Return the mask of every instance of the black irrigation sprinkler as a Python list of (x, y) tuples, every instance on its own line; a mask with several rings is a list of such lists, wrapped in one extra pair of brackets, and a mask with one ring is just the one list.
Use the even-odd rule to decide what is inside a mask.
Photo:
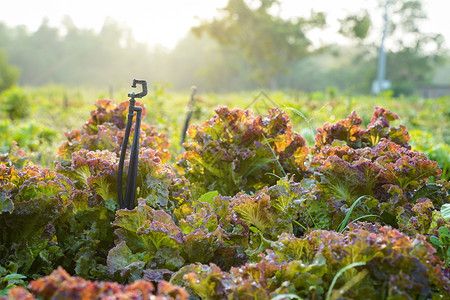
[(186, 134), (194, 108), (195, 102), (196, 101), (195, 96), (197, 92), (197, 88), (194, 86), (190, 89), (192, 90), (191, 97), (191, 98), (188, 104), (188, 111), (184, 125), (181, 136), (181, 139), (180, 146), (182, 146), (185, 140)]
[[(138, 164), (139, 146), (140, 129), (142, 112), (142, 108), (138, 106), (135, 106), (136, 98), (141, 98), (147, 95), (147, 82), (144, 80), (139, 80), (133, 79), (132, 87), (136, 88), (137, 84), (142, 85), (142, 92), (136, 94), (133, 92), (127, 96), (130, 97), (129, 104), (129, 109), (126, 128), (121, 149), (118, 170), (118, 196), (119, 204), (121, 209), (125, 208), (130, 209), (134, 209), (134, 202), (136, 191), (136, 184)], [(136, 112), (135, 130), (134, 133), (133, 141), (130, 153), (130, 159), (127, 182), (125, 193), (125, 200), (122, 191), (122, 186), (123, 170), (127, 146), (134, 116), (134, 112)]]

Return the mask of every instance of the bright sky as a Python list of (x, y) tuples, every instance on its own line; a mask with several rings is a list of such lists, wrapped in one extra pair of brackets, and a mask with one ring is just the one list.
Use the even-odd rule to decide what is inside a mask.
[[(5, 22), (8, 26), (25, 25), (32, 31), (38, 28), (44, 17), (48, 18), (52, 26), (58, 26), (65, 15), (70, 16), (76, 26), (80, 28), (91, 28), (99, 30), (107, 17), (111, 17), (132, 30), (136, 39), (141, 42), (146, 42), (151, 45), (159, 44), (172, 49), (179, 39), (183, 37), (191, 27), (198, 24), (198, 19), (212, 18), (217, 12), (217, 8), (226, 6), (227, 0), (131, 0), (121, 1), (111, 0), (107, 1), (99, 0), (0, 0), (0, 22)], [(299, 0), (282, 0), (282, 15), (287, 17), (292, 16), (307, 16), (311, 10), (327, 12), (327, 21), (332, 25), (327, 33), (322, 33), (317, 39), (327, 40), (339, 38), (333, 25), (337, 26), (337, 19), (341, 18), (351, 12), (355, 12), (362, 8), (371, 8), (376, 6), (377, 0), (317, 0), (313, 1)], [(449, 0), (423, 0), (424, 5), (429, 21), (423, 27), (425, 31), (443, 34), (446, 40), (446, 46), (450, 45), (450, 26), (448, 26), (448, 9), (443, 7), (443, 3)], [(379, 14), (379, 24), (383, 23), (381, 14)]]

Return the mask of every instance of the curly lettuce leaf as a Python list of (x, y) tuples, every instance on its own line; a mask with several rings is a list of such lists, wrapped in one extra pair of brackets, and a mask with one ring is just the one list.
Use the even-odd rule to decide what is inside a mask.
[(183, 247), (183, 251), (185, 254), (188, 262), (194, 263), (195, 262), (206, 263), (211, 261), (217, 253), (215, 253), (223, 243), (224, 236), (224, 232), (219, 226), (217, 229), (211, 232), (204, 230), (198, 229), (184, 236)]
[(309, 174), (306, 165), (308, 151), (304, 139), (299, 135), (293, 132), (288, 116), (279, 109), (271, 109), (266, 116), (255, 116), (251, 110), (231, 109), (219, 106), (216, 110), (216, 116), (201, 125), (193, 125), (187, 130), (191, 141), (183, 145), (187, 151), (179, 155), (177, 165), (180, 171), (193, 185), (195, 195), (199, 196), (208, 191), (216, 190), (223, 195), (233, 195), (242, 190), (247, 191), (254, 191), (266, 186), (275, 185), (278, 176), (282, 176), (288, 173), (295, 176), (299, 180)]
[(405, 148), (409, 148), (410, 135), (403, 125), (397, 128), (391, 127), (390, 122), (399, 119), (398, 115), (387, 109), (379, 107), (376, 107), (370, 122), (367, 126), (367, 129), (361, 129), (362, 119), (358, 117), (354, 110), (347, 119), (339, 121), (333, 124), (326, 123), (323, 127), (317, 129), (318, 133), (315, 138), (316, 142), (314, 152), (319, 152), (324, 148), (332, 146), (337, 142), (341, 141), (350, 147), (356, 149), (367, 147), (375, 147), (382, 139), (386, 139)]
[(183, 265), (185, 260), (180, 254), (183, 243), (183, 236), (179, 229), (175, 224), (169, 215), (162, 210), (155, 210), (145, 204), (143, 199), (138, 206), (132, 210), (118, 210), (113, 225), (117, 227), (115, 233), (117, 237), (116, 242), (117, 246), (109, 251), (107, 263), (112, 275), (118, 271), (124, 275), (126, 270), (131, 265), (139, 264), (139, 271), (135, 271), (141, 276), (143, 271), (148, 268), (154, 269), (161, 268), (172, 270), (177, 269)]
[(60, 267), (48, 276), (32, 281), (29, 286), (30, 293), (28, 293), (22, 288), (17, 288), (13, 291), (10, 291), (10, 295), (25, 295), (29, 298), (22, 299), (33, 299), (35, 295), (40, 299), (52, 299), (56, 298), (73, 299), (101, 299), (105, 298), (124, 299), (148, 299), (152, 298), (159, 299), (165, 299), (171, 297), (182, 300), (188, 300), (189, 294), (183, 289), (166, 282), (162, 282), (158, 284), (158, 289), (156, 292), (152, 283), (144, 280), (138, 280), (128, 285), (122, 285), (115, 282), (111, 282), (97, 281), (93, 282), (79, 277), (73, 277)]
[(350, 224), (350, 231), (342, 233), (321, 230), (313, 231), (301, 239), (286, 233), (272, 243), (274, 251), (268, 250), (260, 256), (260, 261), (232, 268), (228, 273), (213, 264), (207, 265), (196, 264), (183, 267), (173, 275), (172, 281), (185, 287), (191, 294), (204, 298), (219, 295), (223, 298), (240, 296), (239, 298), (249, 297), (261, 299), (271, 299), (277, 296), (294, 295), (301, 298), (324, 298), (326, 293), (352, 299), (366, 298), (373, 299), (412, 297), (444, 297), (448, 293), (449, 279), (443, 270), (443, 262), (436, 257), (433, 247), (420, 235), (415, 238), (411, 238), (394, 229), (368, 223)]
[(183, 267), (179, 271), (175, 273), (171, 280), (171, 282), (177, 285), (184, 286), (189, 293), (197, 295), (203, 299), (208, 299), (214, 297), (227, 298), (231, 291), (230, 287), (233, 283), (233, 279), (227, 272), (223, 272), (219, 267), (214, 264), (206, 265), (196, 264), (192, 264)]
[[(418, 198), (429, 198), (437, 206), (448, 201), (448, 194), (442, 184), (438, 185), (428, 184), (429, 180), (440, 176), (440, 170), (436, 162), (429, 161), (425, 155), (401, 146), (382, 138), (373, 148), (353, 149), (347, 146), (339, 147), (324, 147), (314, 158), (311, 165), (316, 168), (315, 177), (316, 182), (315, 186), (318, 190), (318, 201), (308, 201), (307, 205), (312, 216), (321, 222), (327, 215), (332, 219), (332, 223), (324, 224), (317, 228), (334, 229), (351, 212), (352, 220), (371, 215), (377, 215), (383, 223), (398, 228), (399, 224), (406, 224), (412, 216), (411, 206), (418, 202)], [(365, 198), (350, 211), (351, 206), (361, 197)]]
[[(72, 153), (83, 149), (92, 151), (101, 150), (107, 150), (116, 153), (119, 157), (125, 132), (129, 102), (123, 102), (118, 105), (114, 104), (112, 100), (108, 99), (101, 99), (96, 102), (97, 109), (91, 112), (92, 118), (87, 121), (81, 130), (76, 129), (69, 133), (66, 133), (67, 141), (62, 144), (58, 151), (58, 160), (61, 162), (70, 161)], [(164, 162), (169, 160), (170, 155), (167, 150), (168, 146), (168, 142), (165, 134), (159, 133), (155, 127), (142, 124), (140, 130), (140, 148), (150, 148), (156, 150), (157, 154)], [(134, 104), (142, 108), (142, 117), (144, 120), (146, 113), (145, 106), (141, 103), (137, 102)], [(134, 126), (131, 130), (130, 136), (133, 136)], [(129, 148), (131, 147), (132, 139), (129, 139)]]
[[(57, 171), (74, 179), (76, 189), (72, 196), (73, 200), (70, 215), (59, 223), (59, 227), (57, 231), (58, 241), (62, 245), (67, 256), (74, 257), (74, 261), (69, 261), (63, 265), (67, 270), (75, 270), (76, 274), (88, 278), (95, 278), (96, 274), (101, 274), (107, 278), (112, 275), (107, 271), (107, 255), (114, 237), (113, 233), (114, 229), (111, 224), (114, 220), (116, 211), (118, 207), (117, 184), (118, 158), (115, 153), (107, 151), (95, 151), (81, 150), (72, 154), (72, 160), (70, 165), (58, 163)], [(190, 201), (190, 194), (187, 180), (177, 178), (171, 167), (162, 163), (154, 150), (142, 148), (138, 165), (137, 196), (148, 205), (150, 205), (156, 209), (163, 209), (171, 213), (181, 204)], [(143, 227), (148, 216), (143, 216), (139, 226), (131, 229), (135, 235), (138, 228)], [(129, 161), (125, 160), (123, 186), (125, 186)], [(127, 245), (134, 251), (136, 245), (131, 241), (127, 241)], [(122, 211), (121, 219), (116, 220), (120, 222), (126, 219), (126, 212)], [(161, 256), (163, 252), (156, 249), (152, 255)], [(141, 212), (133, 212), (133, 216), (140, 215)], [(128, 235), (125, 230), (124, 239)], [(144, 263), (148, 263), (149, 257)], [(143, 208), (139, 206), (139, 210)], [(118, 222), (117, 226), (121, 226)]]
[(232, 211), (236, 213), (239, 219), (243, 221), (249, 226), (254, 226), (262, 232), (271, 227), (275, 224), (275, 220), (271, 217), (270, 210), (271, 205), (270, 202), (270, 198), (267, 194), (259, 192), (258, 194), (253, 197), (248, 196), (244, 194), (238, 194), (234, 199), (232, 206)]
[(29, 165), (18, 171), (14, 166), (9, 167), (0, 163), (0, 203), (1, 207), (0, 216), (0, 227), (4, 229), (0, 239), (3, 250), (0, 251), (0, 265), (14, 264), (18, 266), (18, 272), (28, 276), (35, 274), (44, 274), (53, 268), (62, 255), (60, 248), (53, 242), (55, 235), (55, 227), (59, 218), (63, 217), (67, 212), (67, 208), (71, 202), (70, 196), (73, 186), (71, 181), (66, 177), (41, 167)]

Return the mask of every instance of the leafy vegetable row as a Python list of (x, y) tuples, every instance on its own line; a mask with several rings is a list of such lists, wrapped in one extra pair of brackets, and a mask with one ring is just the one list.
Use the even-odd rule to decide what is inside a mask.
[[(428, 297), (449, 294), (450, 223), (448, 209), (450, 183), (439, 179), (441, 172), (437, 164), (408, 146), (410, 137), (405, 127), (392, 128), (390, 122), (398, 119), (398, 115), (378, 107), (366, 129), (361, 129), (362, 120), (353, 112), (348, 119), (319, 127), (314, 147), (307, 147), (304, 138), (293, 131), (289, 117), (279, 109), (273, 109), (265, 116), (256, 116), (249, 110), (218, 108), (214, 117), (200, 125), (192, 125), (187, 132), (190, 138), (184, 145), (186, 151), (180, 154), (175, 169), (165, 163), (169, 159), (167, 138), (150, 126), (142, 129), (138, 169), (136, 207), (132, 210), (118, 210), (117, 191), (118, 150), (123, 139), (126, 103), (117, 106), (109, 100), (100, 100), (84, 127), (67, 135), (68, 141), (61, 146), (53, 172), (24, 162), (27, 156), (16, 149), (0, 162), (0, 225), (3, 230), (0, 237), (0, 278), (20, 278), (16, 274), (24, 274), (26, 281), (40, 277), (61, 266), (70, 274), (93, 280), (112, 280), (121, 283), (130, 283), (143, 279), (157, 283), (167, 281), (186, 287), (190, 294), (205, 298), (234, 296), (268, 298), (286, 293), (307, 299), (347, 297), (352, 299), (371, 294), (376, 299), (391, 297)], [(42, 289), (47, 291), (52, 279), (41, 280)], [(51, 276), (64, 277), (62, 268)], [(72, 288), (61, 285), (61, 295)], [(350, 223), (360, 220), (372, 223)]]

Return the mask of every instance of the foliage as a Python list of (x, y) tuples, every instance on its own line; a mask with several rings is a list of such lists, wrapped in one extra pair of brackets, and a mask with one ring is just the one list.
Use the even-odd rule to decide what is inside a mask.
[(70, 194), (72, 190), (72, 183), (68, 178), (47, 169), (43, 169), (37, 166), (29, 165), (19, 170), (14, 167), (1, 163), (0, 168), (0, 226), (2, 230), (0, 237), (0, 264), (10, 270), (8, 273), (19, 273), (30, 277), (34, 274), (45, 274), (53, 269), (60, 261), (63, 255), (59, 245), (54, 243), (55, 228), (57, 219), (66, 212), (71, 202)]
[[(175, 211), (177, 222), (174, 222), (170, 215), (162, 210), (156, 210), (145, 204), (145, 199), (140, 199), (138, 206), (132, 210), (123, 210), (117, 211), (115, 220), (113, 224), (116, 228), (115, 232), (116, 238), (115, 242), (116, 246), (109, 251), (108, 258), (108, 268), (111, 275), (120, 274), (119, 278), (133, 280), (140, 278), (151, 278), (159, 280), (171, 275), (175, 271), (187, 264), (197, 262), (217, 262), (227, 269), (238, 262), (244, 251), (239, 249), (237, 242), (246, 238), (237, 228), (232, 227), (234, 222), (225, 220), (220, 221), (210, 205), (202, 202), (186, 203)], [(236, 231), (228, 235), (227, 229)]]
[(169, 215), (162, 210), (155, 210), (145, 204), (141, 201), (139, 205), (130, 211), (124, 210), (118, 211), (113, 226), (119, 227), (114, 231), (117, 238), (115, 247), (110, 250), (108, 257), (108, 267), (111, 274), (120, 271), (120, 277), (131, 277), (136, 276), (139, 278), (146, 267), (152, 269), (164, 269), (173, 270), (183, 266), (184, 260), (180, 254), (183, 242), (183, 238), (181, 232)]
[[(425, 215), (424, 219), (430, 223), (431, 218), (431, 228), (433, 229), (432, 233), (429, 237), (429, 241), (437, 251), (437, 255), (444, 261), (447, 268), (449, 268), (450, 264), (450, 232), (449, 234), (450, 226), (450, 204), (448, 203), (442, 205), (440, 212), (433, 211), (430, 219), (430, 212), (428, 212), (428, 216)], [(424, 220), (417, 220), (416, 224)]]
[[(319, 194), (319, 201), (306, 204), (313, 214), (326, 215), (328, 218), (321, 218), (321, 228), (332, 228), (342, 221), (347, 210), (359, 197), (365, 198), (357, 204), (353, 212), (354, 218), (369, 214), (378, 215), (383, 223), (402, 229), (413, 218), (417, 218), (421, 209), (416, 208), (419, 203), (426, 202), (429, 208), (439, 207), (449, 201), (448, 187), (445, 181), (438, 183), (427, 183), (430, 178), (438, 178), (441, 172), (436, 162), (429, 161), (423, 154), (406, 149), (384, 139), (373, 148), (353, 149), (347, 146), (328, 148), (323, 149), (311, 164), (317, 167), (316, 177)], [(424, 232), (425, 228), (417, 232)]]
[(444, 227), (446, 226), (443, 226), (438, 228), (438, 236), (431, 236), (430, 241), (435, 248), (437, 249), (438, 253), (446, 263), (446, 267), (450, 267), (450, 235), (449, 228), (450, 226)]
[(387, 73), (391, 74), (389, 79), (393, 82), (393, 89), (396, 95), (404, 94), (409, 95), (415, 92), (418, 85), (429, 84), (434, 68), (444, 61), (443, 37), (439, 34), (421, 31), (423, 23), (427, 17), (424, 11), (422, 1), (418, 0), (395, 0), (390, 7), (390, 13), (395, 13), (397, 16), (389, 27), (391, 39), (395, 39), (394, 47), (398, 49), (388, 52), (387, 59)]
[(140, 73), (151, 67), (151, 61), (144, 58), (149, 52), (144, 44), (138, 42), (134, 39), (129, 30), (110, 18), (105, 19), (103, 25), (99, 31), (76, 27), (70, 17), (66, 16), (58, 26), (50, 26), (48, 19), (44, 18), (37, 30), (29, 31), (20, 26), (9, 28), (4, 23), (0, 23), (0, 46), (8, 54), (10, 63), (22, 69), (20, 82), (27, 85), (39, 85), (50, 82), (69, 85), (84, 85), (89, 84), (99, 86), (109, 86), (127, 81), (131, 78), (133, 74)]
[(30, 163), (30, 159), (32, 156), (32, 154), (26, 152), (18, 147), (17, 142), (13, 141), (10, 148), (9, 152), (4, 154), (0, 154), (0, 163), (2, 163), (8, 166), (14, 165), (16, 168), (20, 169), (22, 168), (26, 165)]
[(186, 151), (179, 155), (178, 165), (181, 174), (187, 177), (196, 190), (195, 194), (200, 195), (207, 191), (216, 190), (223, 195), (233, 195), (242, 190), (247, 191), (255, 191), (267, 185), (272, 185), (276, 183), (278, 177), (289, 173), (296, 176), (297, 180), (303, 178), (307, 172), (305, 164), (308, 153), (304, 140), (300, 135), (293, 132), (288, 116), (279, 109), (271, 109), (266, 117), (255, 116), (251, 110), (231, 109), (224, 107), (219, 107), (216, 111), (216, 116), (201, 125), (191, 125), (188, 130), (188, 134), (192, 141), (184, 144)]
[[(118, 203), (117, 176), (119, 159), (115, 153), (106, 150), (89, 151), (84, 149), (73, 153), (71, 164), (57, 163), (56, 170), (60, 173), (64, 174), (73, 179), (75, 188), (72, 198), (71, 212), (66, 219), (61, 219), (57, 231), (58, 240), (66, 255), (75, 259), (67, 260), (63, 266), (68, 270), (75, 270), (76, 274), (88, 278), (97, 278), (101, 276), (108, 279), (109, 273), (106, 267), (108, 253), (113, 244), (113, 234), (114, 228), (110, 225), (114, 220), (116, 212), (119, 208)], [(182, 203), (188, 200), (190, 196), (184, 180), (175, 177), (175, 174), (169, 166), (162, 164), (157, 152), (151, 149), (141, 148), (139, 156), (137, 186), (138, 190), (137, 197), (143, 197), (146, 204), (158, 209), (165, 209), (170, 213)], [(123, 187), (127, 179), (129, 160), (125, 160)]]
[(0, 51), (0, 92), (2, 92), (12, 87), (17, 81), (20, 73), (18, 68), (9, 64), (7, 56), (5, 52), (1, 48)]
[(312, 14), (310, 18), (299, 18), (286, 20), (273, 13), (273, 9), (280, 5), (279, 1), (273, 0), (252, 1), (251, 5), (249, 1), (239, 0), (230, 0), (220, 12), (219, 16), (210, 21), (204, 21), (200, 26), (192, 28), (192, 31), (198, 35), (205, 32), (222, 44), (234, 46), (242, 51), (250, 65), (256, 70), (254, 76), (260, 84), (268, 86), (278, 72), (286, 70), (288, 63), (308, 55), (311, 42), (306, 35), (309, 30), (322, 27), (325, 23), (325, 18), (322, 13)]
[(363, 12), (365, 14), (350, 15), (339, 21), (340, 25), (339, 33), (347, 37), (356, 39), (361, 40), (365, 39), (369, 33), (372, 23), (369, 13), (368, 14), (367, 10)]
[[(14, 150), (14, 146), (11, 146), (15, 141), (18, 146), (26, 151), (35, 152), (49, 146), (56, 138), (56, 133), (54, 129), (39, 125), (32, 121), (26, 123), (16, 124), (7, 119), (0, 121), (0, 152), (9, 152)], [(43, 153), (37, 153), (36, 156), (41, 157)]]
[(67, 270), (85, 278), (96, 278), (100, 277), (107, 278), (106, 263), (107, 252), (112, 243), (113, 230), (110, 225), (114, 218), (115, 212), (118, 208), (117, 191), (116, 184), (118, 159), (115, 153), (107, 151), (93, 151), (81, 150), (74, 153), (70, 165), (57, 164), (55, 170), (59, 173), (63, 174), (72, 179), (74, 184), (74, 190), (71, 196), (73, 201), (69, 207), (69, 213), (63, 218), (59, 218), (56, 230), (57, 241), (66, 256), (72, 259), (64, 260), (61, 265)]
[[(376, 108), (373, 116), (353, 113), (349, 118), (319, 127), (316, 143), (312, 139), (309, 147), (293, 126), (306, 127), (312, 137), (312, 109), (318, 109), (314, 101), (302, 111), (292, 108), (297, 113), (291, 120), (280, 109), (272, 109), (267, 116), (256, 116), (249, 110), (219, 108), (213, 118), (201, 125), (190, 126), (191, 141), (185, 144), (187, 151), (181, 154), (178, 167), (188, 178), (179, 177), (170, 165), (162, 163), (161, 150), (140, 147), (135, 208), (119, 210), (117, 200), (118, 143), (113, 142), (125, 121), (126, 108), (120, 110), (110, 100), (97, 102), (98, 108), (83, 128), (85, 138), (63, 148), (71, 155), (57, 161), (54, 172), (32, 165), (28, 160), (28, 154), (14, 143), (8, 155), (0, 155), (0, 225), (3, 230), (0, 236), (0, 292), (17, 298), (78, 296), (110, 292), (125, 297), (143, 297), (142, 290), (152, 292), (149, 282), (143, 283), (142, 279), (163, 285), (176, 294), (179, 289), (163, 282), (168, 281), (186, 287), (193, 298), (321, 299), (396, 298), (444, 298), (448, 291), (449, 182), (441, 179), (439, 165), (424, 154), (410, 149), (408, 130), (390, 125), (398, 116), (385, 108)], [(32, 282), (28, 291), (13, 286), (27, 285), (30, 280), (50, 273), (57, 266), (63, 267), (48, 277)], [(101, 142), (116, 147), (103, 150), (95, 148)], [(341, 102), (333, 100), (330, 106), (343, 110)], [(320, 118), (333, 119), (327, 109)], [(124, 169), (124, 185), (129, 163), (126, 159)], [(373, 223), (354, 223), (362, 218)], [(216, 173), (208, 173), (207, 168), (215, 168)], [(369, 124), (365, 130), (359, 127), (364, 123)], [(210, 157), (219, 159), (205, 164)]]
[(0, 275), (2, 277), (0, 281), (0, 299), (2, 296), (6, 296), (8, 291), (13, 288), (20, 285), (24, 284), (24, 279), (27, 277), (23, 275), (15, 273), (4, 276), (6, 274), (4, 274), (6, 269), (2, 268), (1, 272), (2, 271), (3, 271)]
[[(58, 152), (60, 159), (65, 160), (70, 160), (73, 152), (83, 149), (92, 151), (99, 150), (107, 150), (116, 153), (119, 157), (124, 136), (127, 119), (129, 102), (123, 102), (118, 105), (114, 104), (112, 100), (106, 99), (96, 101), (97, 110), (91, 111), (91, 118), (86, 122), (81, 130), (74, 130), (66, 135), (68, 141), (63, 143)], [(171, 157), (167, 150), (168, 146), (167, 140), (164, 134), (158, 133), (154, 127), (142, 124), (140, 132), (140, 148), (151, 148), (157, 150), (158, 155), (163, 161), (167, 161)], [(146, 114), (146, 110), (143, 104), (136, 102), (135, 105), (143, 108), (142, 119)], [(134, 126), (129, 134), (133, 137)], [(131, 148), (132, 138), (129, 141), (129, 148)]]
[[(257, 259), (257, 255), (261, 253), (265, 248), (269, 246), (271, 240), (276, 240), (278, 236), (285, 232), (292, 233), (301, 229), (294, 227), (294, 222), (299, 218), (302, 207), (301, 203), (310, 199), (310, 191), (302, 187), (292, 179), (283, 178), (277, 182), (277, 184), (270, 187), (266, 187), (258, 191), (255, 195), (251, 196), (239, 193), (230, 199), (227, 211), (227, 214), (246, 225), (243, 225), (250, 229), (249, 236), (249, 245), (245, 253), (252, 259)], [(215, 203), (219, 202), (220, 198), (216, 198)]]
[[(335, 288), (331, 290), (332, 297), (380, 299), (395, 297), (430, 297), (434, 295), (445, 295), (449, 288), (449, 278), (441, 271), (442, 263), (434, 254), (434, 250), (422, 236), (412, 239), (389, 227), (383, 227), (367, 224), (352, 225), (350, 231), (343, 234), (326, 231), (314, 231), (302, 238), (298, 238), (286, 233), (281, 235), (278, 240), (272, 243), (273, 251), (267, 250), (266, 254), (261, 256), (261, 261), (233, 268), (227, 273), (211, 263), (209, 266), (200, 264), (186, 266), (174, 275), (172, 282), (185, 286), (188, 291), (205, 299), (216, 297), (229, 297), (269, 299), (279, 294), (294, 294), (307, 299), (323, 298), (333, 282)], [(355, 262), (359, 262), (358, 267), (345, 270), (346, 266), (356, 266)], [(340, 277), (335, 277), (339, 272), (344, 274)]]
[(121, 299), (153, 299), (157, 300), (174, 299), (187, 300), (189, 296), (187, 292), (182, 288), (171, 284), (167, 282), (159, 282), (156, 292), (152, 283), (144, 280), (140, 280), (128, 285), (123, 285), (113, 282), (92, 282), (79, 277), (72, 277), (63, 269), (60, 267), (48, 276), (32, 281), (29, 286), (30, 293), (22, 288), (14, 288), (8, 291), (8, 296), (12, 299), (24, 299), (28, 300), (37, 299), (102, 299), (106, 298)]
[(442, 216), (445, 220), (449, 220), (450, 218), (450, 204), (448, 203), (447, 203), (443, 205), (442, 206), (441, 210)]
[[(372, 13), (367, 16), (359, 7), (340, 18), (344, 23), (340, 31), (356, 41), (357, 45), (341, 46), (332, 44), (333, 40), (323, 40), (312, 45), (310, 35), (321, 31), (325, 22), (323, 14), (317, 13), (301, 18), (285, 18), (279, 15), (291, 8), (282, 1), (235, 0), (226, 2), (213, 20), (205, 20), (192, 31), (204, 28), (205, 35), (201, 38), (186, 36), (171, 50), (148, 46), (135, 40), (130, 30), (108, 17), (99, 31), (77, 27), (68, 16), (60, 24), (52, 25), (45, 18), (37, 30), (29, 31), (20, 26), (10, 27), (0, 22), (0, 46), (9, 57), (7, 66), (16, 65), (21, 69), (20, 83), (29, 86), (53, 83), (69, 86), (82, 86), (109, 87), (110, 95), (136, 74), (145, 74), (155, 82), (170, 82), (176, 90), (185, 90), (194, 82), (203, 90), (218, 92), (257, 89), (264, 83), (267, 87), (309, 91), (324, 90), (331, 85), (338, 86), (342, 91), (365, 93), (370, 92), (370, 84), (376, 76), (376, 66), (377, 52), (373, 42), (379, 38), (379, 31), (369, 26), (380, 14)], [(422, 25), (427, 18), (422, 0), (390, 0), (388, 35), (392, 47), (387, 49), (387, 79), (391, 81), (396, 95), (406, 94), (414, 95), (420, 85), (429, 84), (437, 68), (441, 67), (446, 54), (441, 35), (423, 31)], [(377, 5), (386, 1), (372, 1), (366, 6), (370, 12), (377, 11)], [(221, 44), (228, 40), (234, 44), (231, 48)], [(366, 41), (360, 41), (366, 35)]]
[(357, 117), (355, 110), (349, 115), (348, 119), (342, 120), (332, 124), (327, 123), (322, 127), (316, 130), (320, 133), (315, 137), (316, 143), (316, 149), (318, 150), (322, 149), (325, 145), (333, 145), (334, 142), (342, 141), (352, 148), (356, 148), (373, 147), (378, 144), (381, 139), (384, 138), (404, 147), (409, 147), (408, 143), (410, 139), (410, 136), (405, 126), (401, 125), (398, 128), (390, 127), (390, 122), (400, 118), (398, 115), (384, 108), (376, 107), (367, 129), (360, 129), (360, 125), (362, 124), (362, 119)]
[(425, 154), (429, 159), (437, 162), (442, 171), (441, 179), (450, 180), (450, 145), (441, 140), (440, 138), (435, 136), (429, 132), (424, 131), (422, 130), (416, 129), (411, 131), (412, 139), (410, 143), (412, 147), (412, 149)]
[[(24, 91), (18, 87), (14, 86), (1, 92), (0, 97), (0, 104), (2, 108), (6, 113), (8, 117), (12, 120), (21, 119), (25, 119), (29, 114), (30, 103), (28, 95)], [(0, 91), (2, 90), (0, 87)]]
[[(428, 19), (423, 0), (393, 0), (388, 2), (384, 1), (373, 1), (378, 4), (378, 10), (383, 11), (387, 9), (387, 20), (386, 36), (390, 41), (385, 45), (387, 78), (392, 84), (392, 91), (395, 96), (408, 95), (413, 95), (418, 92), (418, 87), (436, 84), (433, 79), (435, 73), (446, 60), (448, 55), (444, 46), (444, 39), (441, 34), (424, 31), (423, 24)], [(376, 62), (378, 58), (374, 49), (374, 38), (378, 40), (380, 32), (374, 30), (368, 31), (375, 15), (364, 12), (352, 13), (340, 20), (341, 26), (339, 32), (345, 36), (354, 40), (358, 49), (356, 55), (348, 55), (349, 50), (341, 52), (341, 59), (350, 61), (343, 64), (328, 73), (335, 73), (336, 79), (340, 84), (350, 88), (354, 88), (358, 91), (366, 93), (370, 91), (370, 84), (376, 76)], [(349, 77), (350, 81), (345, 80), (348, 73), (359, 75), (359, 77)], [(371, 9), (376, 12), (376, 6)]]
[[(189, 203), (191, 199), (191, 195), (189, 187), (190, 183), (184, 178), (177, 177), (171, 166), (166, 164), (161, 163), (158, 151), (154, 151), (150, 149), (140, 149), (139, 159), (137, 183), (138, 188), (136, 197), (140, 197), (145, 199), (145, 203), (155, 209), (162, 209), (171, 215), (173, 214), (174, 210), (184, 203)], [(125, 165), (125, 172), (127, 172), (128, 163), (126, 160)], [(138, 201), (136, 200), (136, 205)]]

